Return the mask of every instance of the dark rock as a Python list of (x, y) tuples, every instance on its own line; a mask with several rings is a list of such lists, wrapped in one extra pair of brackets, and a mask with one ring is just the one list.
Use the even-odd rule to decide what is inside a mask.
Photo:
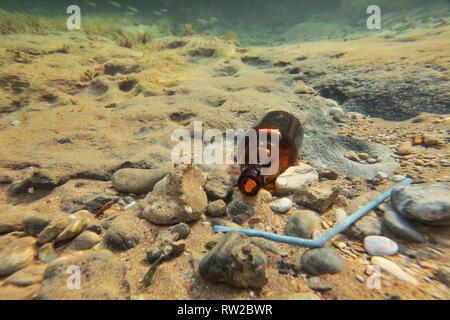
[(208, 174), (205, 186), (205, 190), (209, 198), (213, 200), (226, 198), (231, 191), (233, 186), (230, 174), (225, 170), (220, 168), (216, 168), (209, 172)]
[(137, 218), (129, 214), (122, 214), (115, 218), (111, 223), (105, 235), (105, 240), (107, 244), (111, 247), (115, 249), (122, 250), (126, 250), (135, 247), (143, 238), (143, 233), (137, 225), (139, 222)]
[[(53, 300), (104, 300), (129, 299), (130, 289), (126, 276), (127, 267), (124, 263), (117, 261), (113, 254), (107, 250), (102, 250), (97, 252), (92, 252), (53, 261), (48, 267), (45, 272), (41, 288), (36, 299)], [(68, 271), (70, 266), (76, 266), (80, 268), (80, 285), (79, 289), (70, 288), (67, 284), (76, 285), (76, 281), (71, 282), (69, 277), (75, 276), (76, 270), (72, 270), (72, 276)]]
[(372, 235), (382, 235), (382, 224), (377, 218), (369, 216), (365, 216), (359, 220), (348, 230), (348, 234), (353, 237), (362, 240), (367, 236)]
[(102, 228), (100, 224), (94, 223), (87, 227), (87, 230), (90, 231), (91, 231), (99, 235), (103, 234), (102, 233)]
[(112, 195), (104, 193), (96, 193), (94, 194), (72, 198), (64, 198), (61, 203), (61, 210), (72, 213), (82, 210), (86, 210), (94, 214), (98, 212), (105, 204), (111, 201), (115, 201), (119, 200), (119, 197)]
[(304, 238), (311, 238), (312, 236), (313, 229), (317, 227), (320, 223), (320, 219), (319, 215), (315, 212), (310, 210), (300, 210), (292, 213), (289, 218), (287, 222), (286, 229), (286, 234), (289, 236)]
[(290, 272), (291, 273), (295, 274), (299, 273), (300, 269), (300, 268), (297, 264), (292, 261), (291, 260), (282, 258), (282, 259), (277, 260), (277, 264), (279, 269), (282, 270), (286, 270)]
[(213, 282), (224, 282), (239, 288), (251, 288), (260, 289), (268, 282), (265, 273), (266, 258), (260, 248), (252, 244), (249, 239), (245, 234), (233, 231), (226, 233), (222, 240), (201, 260), (199, 267), (200, 274), (205, 280)]
[(247, 197), (242, 195), (239, 191), (228, 207), (228, 212), (232, 218), (232, 220), (238, 223), (242, 223), (253, 215), (258, 207), (271, 201), (272, 195), (267, 190), (261, 189), (258, 194), (254, 197)]
[(166, 261), (171, 259), (177, 256), (183, 252), (185, 248), (185, 241), (182, 241), (190, 234), (190, 229), (188, 225), (184, 223), (180, 223), (172, 227), (165, 229), (159, 231), (153, 242), (151, 246), (147, 251), (147, 258), (150, 263), (152, 263), (161, 258), (162, 261)]
[(22, 178), (13, 182), (10, 186), (10, 192), (15, 193), (21, 193), (26, 192), (29, 188), (33, 187), (36, 189), (51, 189), (55, 187), (57, 183), (53, 177), (48, 173), (43, 170), (31, 167), (25, 170)]
[(394, 208), (401, 216), (432, 226), (446, 226), (450, 225), (450, 189), (448, 184), (444, 183), (436, 183), (434, 184), (419, 184), (403, 186), (398, 187), (393, 190), (391, 196), (391, 201)]
[(216, 200), (209, 203), (207, 207), (207, 213), (209, 216), (216, 217), (221, 217), (225, 215), (226, 215), (226, 213), (227, 207), (225, 202), (221, 199), (217, 200)]
[(189, 225), (188, 225), (184, 223), (180, 223), (172, 227), (168, 228), (168, 232), (169, 230), (171, 234), (178, 233), (178, 237), (177, 240), (186, 239), (190, 233), (190, 230)]
[(385, 206), (385, 210), (383, 218), (383, 225), (394, 234), (398, 238), (410, 241), (419, 242), (424, 242), (425, 240), (424, 236), (419, 232), (413, 228), (413, 226), (396, 212), (392, 208)]
[(323, 248), (313, 249), (308, 250), (302, 255), (301, 260), (302, 268), (308, 273), (312, 275), (333, 274), (339, 273), (343, 269), (344, 265), (343, 261), (339, 254), (332, 248), (328, 247)]

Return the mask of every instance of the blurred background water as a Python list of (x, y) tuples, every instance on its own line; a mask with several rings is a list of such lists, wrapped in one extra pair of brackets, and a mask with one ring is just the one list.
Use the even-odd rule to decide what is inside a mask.
[[(243, 45), (275, 45), (322, 40), (340, 40), (345, 41), (363, 37), (369, 31), (366, 26), (366, 19), (370, 16), (366, 12), (368, 6), (374, 4), (380, 6), (382, 17), (381, 29), (376, 32), (382, 34), (412, 30), (426, 24), (442, 20), (447, 23), (450, 10), (450, 0), (431, 0), (427, 1), (417, 0), (318, 0), (314, 1), (304, 0), (247, 0), (243, 1), (229, 0), (178, 0), (128, 1), (122, 0), (110, 1), (28, 0), (18, 1), (10, 0), (1, 0), (0, 33), (10, 33), (35, 30), (16, 27), (6, 20), (5, 12), (15, 14), (29, 14), (34, 18), (60, 20), (59, 24), (48, 25), (49, 33), (52, 28), (63, 30), (67, 18), (66, 9), (69, 5), (75, 4), (80, 6), (83, 24), (83, 17), (95, 18), (99, 29), (101, 25), (113, 24), (116, 29), (132, 36), (147, 31), (153, 36), (182, 35), (187, 24), (195, 33), (234, 37)], [(90, 24), (81, 28), (89, 33)]]

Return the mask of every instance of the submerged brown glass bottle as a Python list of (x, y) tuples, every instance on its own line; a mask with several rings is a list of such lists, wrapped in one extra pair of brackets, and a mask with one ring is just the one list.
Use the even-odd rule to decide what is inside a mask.
[[(285, 111), (271, 111), (262, 117), (253, 127), (257, 134), (257, 138), (256, 143), (251, 143), (249, 139), (244, 136), (245, 141), (245, 158), (244, 162), (241, 166), (241, 174), (238, 180), (238, 187), (241, 193), (247, 196), (253, 196), (257, 194), (262, 187), (272, 193), (275, 191), (275, 179), (290, 166), (295, 165), (298, 158), (298, 152), (302, 144), (303, 138), (303, 129), (301, 123), (296, 117)], [(262, 164), (258, 155), (256, 156), (258, 160), (256, 164), (249, 161), (252, 155), (259, 154), (259, 152), (265, 152), (269, 156), (274, 152), (273, 148), (277, 148), (272, 144), (271, 137), (275, 137), (275, 135), (279, 136), (274, 141), (278, 140), (278, 157), (274, 157), (270, 164)], [(263, 168), (274, 165), (277, 170), (273, 174), (267, 175), (262, 174)], [(267, 143), (260, 143), (259, 139), (262, 132), (266, 133), (267, 139)]]

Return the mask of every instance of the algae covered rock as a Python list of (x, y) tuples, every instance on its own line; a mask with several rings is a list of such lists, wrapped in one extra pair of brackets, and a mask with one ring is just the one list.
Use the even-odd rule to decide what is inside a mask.
[(266, 257), (259, 247), (251, 243), (251, 240), (245, 234), (233, 231), (227, 233), (217, 245), (200, 261), (199, 268), (200, 275), (206, 280), (213, 282), (224, 282), (239, 288), (254, 288), (259, 289), (263, 287), (268, 281), (265, 274)]

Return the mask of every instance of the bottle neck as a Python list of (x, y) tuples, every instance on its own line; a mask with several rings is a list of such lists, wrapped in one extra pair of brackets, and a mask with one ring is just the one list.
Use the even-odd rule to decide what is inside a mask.
[(242, 172), (238, 180), (238, 186), (239, 190), (243, 195), (248, 196), (255, 196), (264, 185), (264, 178), (261, 174), (258, 168), (253, 167), (251, 168), (245, 168)]

